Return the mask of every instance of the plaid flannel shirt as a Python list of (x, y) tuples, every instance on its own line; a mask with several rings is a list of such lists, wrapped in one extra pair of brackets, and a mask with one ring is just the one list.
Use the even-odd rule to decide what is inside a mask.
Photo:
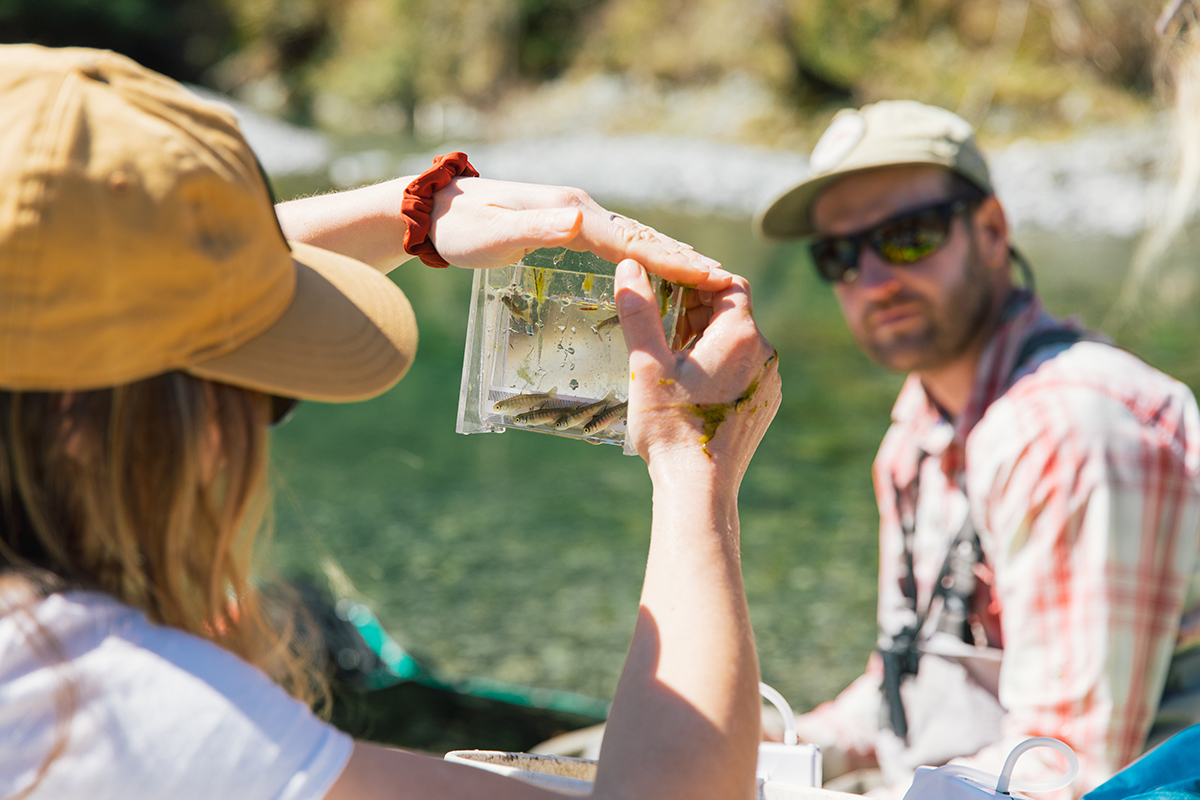
[[(919, 608), (926, 604), (950, 546), (969, 512), (986, 560), (978, 573), (988, 585), (973, 626), (1004, 652), (1000, 672), (1001, 740), (960, 762), (998, 774), (1010, 747), (1030, 736), (1052, 736), (1070, 744), (1080, 757), (1081, 773), (1071, 793), (1077, 797), (1141, 754), (1174, 659), (1200, 640), (1200, 582), (1196, 573), (1200, 545), (1200, 412), (1188, 388), (1117, 348), (1092, 340), (1046, 347), (1017, 368), (1018, 355), (1030, 337), (1065, 324), (1049, 316), (1035, 296), (1014, 291), (1001, 322), (982, 355), (969, 403), (957, 420), (948, 420), (930, 399), (916, 376), (909, 376), (894, 406), (893, 421), (873, 465), (881, 521), (879, 611), (882, 644), (915, 618), (900, 586), (907, 571), (896, 495), (922, 473), (912, 550)], [(875, 656), (867, 673), (834, 701), (801, 718), (802, 730), (824, 746), (869, 755), (879, 723), (880, 664)], [(1062, 769), (1050, 761), (1032, 772), (1055, 774)]]

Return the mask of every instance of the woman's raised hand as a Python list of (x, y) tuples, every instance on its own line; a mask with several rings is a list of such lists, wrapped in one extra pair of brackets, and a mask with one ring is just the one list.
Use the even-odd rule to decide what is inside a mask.
[(435, 194), (430, 237), (439, 254), (450, 263), (467, 268), (488, 268), (508, 265), (537, 248), (562, 246), (576, 251), (589, 250), (614, 263), (631, 257), (651, 271), (670, 281), (715, 292), (729, 287), (732, 276), (720, 268), (719, 262), (695, 252), (692, 248), (626, 217), (608, 212), (579, 189), (489, 180), (481, 178), (460, 178)]
[(696, 292), (687, 314), (687, 335), (693, 344), (681, 351), (670, 350), (665, 339), (657, 301), (642, 267), (632, 259), (620, 263), (616, 274), (617, 306), (630, 356), (629, 435), (639, 454), (647, 461), (653, 474), (667, 463), (691, 469), (706, 465), (716, 469), (722, 480), (732, 480), (736, 489), (756, 448), (780, 405), (781, 389), (776, 352), (753, 321), (750, 288), (745, 279), (735, 276), (728, 287), (716, 292)]

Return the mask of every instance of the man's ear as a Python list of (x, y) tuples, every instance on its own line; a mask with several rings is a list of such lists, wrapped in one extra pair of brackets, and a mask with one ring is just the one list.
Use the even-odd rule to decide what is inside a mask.
[(1002, 206), (996, 197), (992, 195), (985, 198), (972, 216), (978, 252), (986, 265), (995, 270), (1007, 269), (1009, 265), (1009, 229), (1005, 213)]

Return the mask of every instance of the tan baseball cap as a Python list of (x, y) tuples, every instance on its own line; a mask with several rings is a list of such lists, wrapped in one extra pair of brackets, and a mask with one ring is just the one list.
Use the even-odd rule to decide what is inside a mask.
[(384, 274), (352, 258), (284, 240), (261, 169), (230, 111), (200, 99), (180, 85), (110, 51), (0, 45), (0, 388), (11, 390), (81, 390), (114, 386), (173, 370), (278, 395), (325, 401), (353, 401), (380, 394), (401, 378), (412, 363), (417, 345), (417, 325), (408, 299)]
[(963, 176), (989, 195), (993, 193), (988, 167), (975, 139), (973, 128), (963, 119), (947, 110), (908, 100), (878, 102), (858, 109), (845, 109), (837, 113), (810, 155), (810, 177), (785, 191), (764, 206), (755, 217), (754, 229), (768, 238), (787, 238), (811, 236), (815, 233), (811, 219), (811, 204), (830, 183), (847, 174), (881, 167), (917, 164), (933, 164), (945, 167)]

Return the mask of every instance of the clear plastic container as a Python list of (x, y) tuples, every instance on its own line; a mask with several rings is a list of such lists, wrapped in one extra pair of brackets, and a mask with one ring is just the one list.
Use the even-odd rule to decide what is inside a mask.
[[(626, 454), (635, 454), (626, 444), (625, 404), (628, 398), (629, 370), (627, 349), (616, 311), (613, 275), (614, 265), (592, 254), (555, 248), (537, 250), (507, 268), (475, 271), (456, 431), (465, 434), (522, 429), (600, 443), (621, 444)], [(659, 298), (664, 331), (670, 341), (682, 307), (682, 288), (651, 275), (651, 284)]]

